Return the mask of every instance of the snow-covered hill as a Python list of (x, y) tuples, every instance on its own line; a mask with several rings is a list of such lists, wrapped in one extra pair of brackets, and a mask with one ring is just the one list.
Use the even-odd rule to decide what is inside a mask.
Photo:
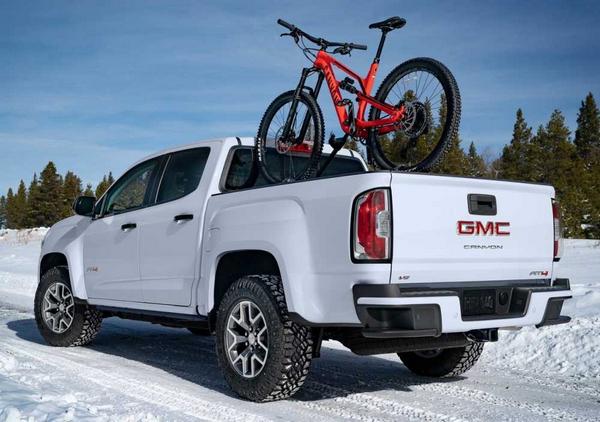
[(292, 400), (260, 405), (242, 401), (231, 395), (217, 367), (213, 339), (196, 337), (185, 331), (112, 318), (104, 322), (101, 334), (91, 347), (68, 349), (52, 348), (44, 345), (35, 327), (31, 312), (40, 242), (47, 229), (34, 229), (27, 231), (0, 231), (0, 413), (0, 421), (39, 420), (108, 420), (143, 421), (166, 420), (320, 420), (324, 419), (385, 420), (600, 420), (600, 241), (566, 240), (564, 256), (560, 264), (560, 275), (571, 278), (576, 297), (565, 306), (565, 313), (575, 317), (571, 324), (537, 330), (528, 328), (517, 332), (501, 332), (501, 342), (487, 345), (481, 362), (460, 381), (439, 381), (416, 377), (406, 370), (395, 355), (357, 357), (335, 342), (326, 342), (321, 359), (314, 360), (314, 367), (303, 390)]

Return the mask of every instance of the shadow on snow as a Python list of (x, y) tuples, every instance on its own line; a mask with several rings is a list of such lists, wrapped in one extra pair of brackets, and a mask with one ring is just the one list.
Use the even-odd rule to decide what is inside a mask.
[[(142, 322), (109, 318), (104, 320), (102, 328), (97, 338), (86, 349), (148, 365), (185, 380), (232, 397), (236, 397), (225, 383), (218, 366), (214, 348), (214, 337), (205, 337), (193, 335), (185, 329), (169, 328)], [(404, 367), (398, 358), (390, 360), (372, 356), (358, 356), (347, 350), (323, 347), (320, 358), (314, 359), (308, 379), (302, 388), (291, 400), (311, 401), (341, 397), (361, 393), (389, 390), (411, 392), (411, 386), (434, 383), (445, 383), (462, 379), (442, 380), (415, 376)], [(22, 340), (41, 344), (45, 344), (37, 329), (35, 319), (19, 319), (10, 321), (6, 325)]]

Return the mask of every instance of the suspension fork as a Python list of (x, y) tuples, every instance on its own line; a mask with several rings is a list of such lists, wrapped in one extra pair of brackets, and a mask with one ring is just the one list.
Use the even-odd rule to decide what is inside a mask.
[[(306, 87), (306, 80), (310, 74), (311, 74), (319, 70), (314, 67), (311, 68), (303, 68), (300, 80), (295, 90), (289, 113), (286, 120), (282, 134), (283, 141), (288, 140), (290, 131), (295, 122), (296, 113), (298, 104), (302, 90), (306, 88), (310, 91), (311, 95), (316, 99), (321, 88), (324, 76), (320, 71), (315, 88)], [(307, 130), (310, 123), (310, 115), (308, 109), (303, 119), (303, 120), (300, 132), (293, 141), (294, 145), (303, 142)]]

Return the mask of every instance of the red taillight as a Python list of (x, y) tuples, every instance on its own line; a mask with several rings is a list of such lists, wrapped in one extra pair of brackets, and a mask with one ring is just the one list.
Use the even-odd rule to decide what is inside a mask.
[(554, 230), (554, 241), (553, 252), (554, 260), (558, 261), (560, 258), (562, 250), (562, 229), (560, 221), (560, 217), (559, 204), (553, 198), (552, 203), (553, 220)]
[(386, 260), (390, 258), (391, 220), (389, 201), (389, 191), (386, 189), (377, 189), (363, 194), (357, 198), (354, 211), (353, 256), (355, 260)]
[(289, 150), (289, 151), (293, 152), (310, 154), (312, 152), (313, 148), (313, 143), (311, 143), (303, 142), (303, 143), (296, 145), (292, 146)]

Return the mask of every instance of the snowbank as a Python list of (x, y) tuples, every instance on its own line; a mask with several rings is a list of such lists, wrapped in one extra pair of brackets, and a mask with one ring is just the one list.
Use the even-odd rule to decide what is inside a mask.
[(22, 230), (0, 230), (0, 301), (21, 309), (28, 310), (32, 309), (32, 300), (35, 293), (37, 264), (41, 242), (48, 230), (47, 228), (38, 228)]

